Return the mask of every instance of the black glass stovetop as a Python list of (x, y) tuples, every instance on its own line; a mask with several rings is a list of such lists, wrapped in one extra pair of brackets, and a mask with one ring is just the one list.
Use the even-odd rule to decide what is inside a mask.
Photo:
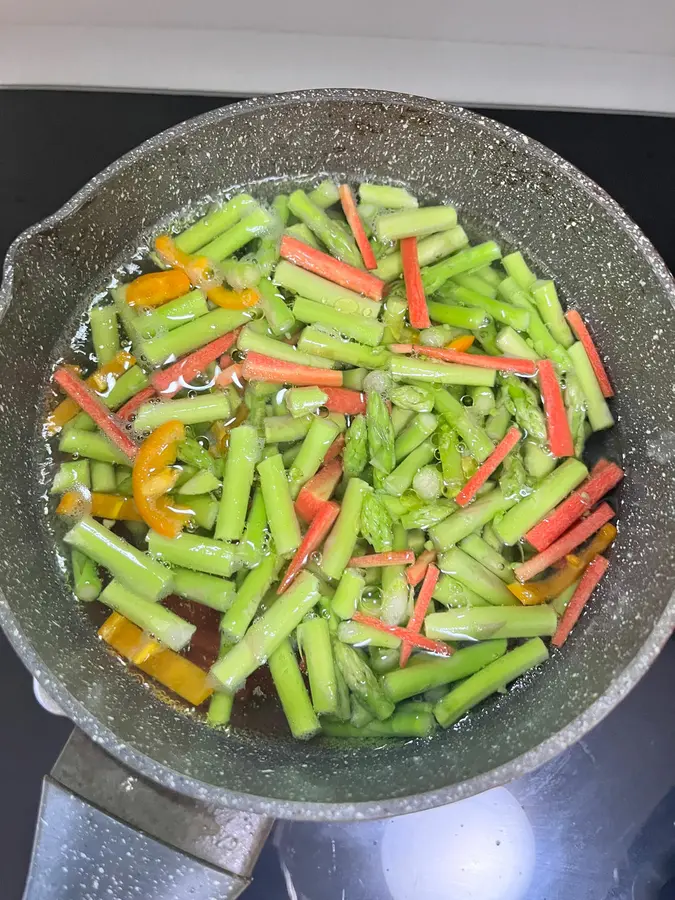
[[(667, 900), (675, 899), (675, 642), (671, 641), (647, 675), (627, 699), (585, 739), (535, 773), (464, 808), (447, 826), (447, 843), (436, 848), (430, 839), (425, 866), (433, 868), (432, 881), (447, 885), (447, 892), (426, 895), (429, 884), (415, 884), (404, 876), (389, 891), (383, 865), (400, 839), (403, 855), (435, 820), (409, 821), (409, 826), (387, 832), (382, 823), (341, 826), (283, 825), (263, 852), (246, 900), (279, 900), (288, 896), (277, 850), (298, 897), (314, 900), (423, 900), (428, 897), (522, 900)], [(93, 175), (141, 141), (183, 120), (234, 100), (226, 97), (57, 91), (0, 90), (0, 258), (18, 232), (56, 210)], [(483, 112), (541, 141), (578, 166), (606, 189), (640, 225), (671, 267), (675, 270), (675, 118), (494, 109)], [(0, 633), (0, 866), (3, 900), (20, 899), (28, 863), (42, 776), (49, 771), (70, 731), (69, 722), (46, 713), (33, 698), (32, 680)], [(482, 841), (481, 856), (492, 864), (483, 893), (471, 893), (463, 874), (448, 875), (448, 857), (453, 833), (467, 866), (477, 854), (465, 837), (470, 833)], [(504, 867), (486, 845), (494, 836), (494, 814), (506, 839), (492, 842), (509, 856)], [(506, 888), (499, 880), (507, 869), (517, 875)]]

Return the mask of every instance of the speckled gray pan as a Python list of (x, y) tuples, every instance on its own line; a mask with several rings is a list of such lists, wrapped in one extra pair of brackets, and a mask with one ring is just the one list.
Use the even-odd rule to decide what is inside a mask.
[[(675, 384), (673, 378), (675, 338), (675, 284), (652, 245), (609, 197), (565, 161), (519, 133), (461, 109), (414, 97), (374, 92), (337, 90), (284, 95), (249, 101), (209, 113), (154, 138), (98, 176), (58, 213), (23, 234), (12, 247), (5, 264), (0, 333), (0, 472), (1, 620), (20, 657), (74, 721), (115, 756), (166, 786), (210, 801), (284, 817), (349, 819), (388, 816), (448, 802), (505, 782), (544, 762), (576, 740), (612, 709), (646, 671), (675, 626), (675, 515)], [(280, 180), (289, 184), (326, 171), (347, 180), (381, 179), (404, 183), (425, 201), (451, 201), (474, 233), (524, 248), (534, 268), (557, 278), (564, 300), (582, 311), (609, 363), (616, 389), (617, 441), (627, 475), (621, 494), (620, 532), (608, 574), (567, 644), (537, 674), (460, 725), (425, 742), (391, 742), (384, 746), (292, 742), (279, 735), (213, 732), (180, 709), (167, 705), (112, 657), (98, 640), (87, 610), (73, 600), (56, 557), (44, 501), (44, 456), (37, 435), (44, 408), (43, 394), (61, 339), (85, 304), (155, 224), (234, 185)]]

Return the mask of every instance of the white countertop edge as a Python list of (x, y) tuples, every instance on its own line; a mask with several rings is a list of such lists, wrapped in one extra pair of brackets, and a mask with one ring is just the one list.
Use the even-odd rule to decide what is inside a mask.
[(370, 38), (353, 38), (264, 32), (68, 26), (0, 26), (0, 87), (58, 87), (187, 92), (248, 95), (317, 87), (366, 87), (406, 92), (472, 105), (517, 106), (675, 114), (675, 56), (539, 46)]

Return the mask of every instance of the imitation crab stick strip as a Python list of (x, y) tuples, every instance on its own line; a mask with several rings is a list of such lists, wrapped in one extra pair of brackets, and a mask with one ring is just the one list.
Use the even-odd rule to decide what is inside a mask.
[(588, 479), (551, 513), (526, 533), (527, 540), (538, 551), (543, 551), (572, 526), (582, 515), (593, 507), (602, 497), (619, 484), (624, 476), (623, 470), (616, 464), (601, 459), (592, 470)]
[(415, 563), (415, 556), (412, 550), (404, 551), (389, 551), (357, 557), (352, 557), (349, 561), (349, 566), (353, 567), (368, 568), (387, 566), (397, 566)]
[(428, 568), (435, 560), (437, 555), (435, 550), (424, 550), (417, 558), (414, 564), (408, 567), (405, 572), (406, 579), (409, 585), (414, 587), (422, 581)]
[(188, 385), (193, 378), (201, 372), (212, 362), (228, 351), (236, 343), (239, 333), (239, 328), (225, 334), (194, 352), (184, 357), (166, 369), (154, 373), (151, 380), (156, 392), (164, 397), (171, 397)]
[(329, 448), (324, 458), (324, 463), (328, 463), (334, 460), (343, 453), (345, 445), (345, 438), (344, 434), (340, 434), (333, 442)]
[(137, 393), (120, 408), (117, 412), (117, 417), (124, 421), (129, 421), (143, 404), (153, 399), (157, 395), (153, 386), (148, 386)]
[(405, 237), (400, 240), (400, 248), (406, 294), (408, 302), (408, 313), (411, 326), (416, 329), (430, 328), (430, 321), (418, 258), (417, 243), (417, 237)]
[(138, 445), (134, 442), (118, 419), (105, 405), (99, 396), (92, 391), (80, 378), (67, 368), (60, 368), (55, 372), (54, 379), (57, 383), (81, 409), (89, 415), (101, 430), (120, 450), (130, 460), (134, 459), (138, 451)]
[[(537, 363), (531, 360), (507, 357), (472, 354), (449, 348), (439, 348), (416, 345), (410, 348), (419, 354), (447, 362), (501, 371), (510, 371), (522, 375), (533, 376), (537, 370)], [(398, 348), (393, 352), (411, 352), (407, 350), (399, 350), (398, 347), (405, 347), (409, 345), (394, 345)]]
[(307, 562), (310, 557), (322, 544), (332, 527), (340, 511), (339, 505), (331, 501), (321, 501), (322, 505), (312, 519), (311, 523), (277, 590), (277, 594), (282, 594), (289, 586)]
[[(378, 264), (374, 253), (372, 247), (369, 242), (364, 228), (358, 212), (354, 196), (350, 187), (345, 184), (341, 184), (339, 190), (339, 195), (343, 211), (362, 257), (365, 267), (370, 270), (376, 269)], [(377, 297), (373, 299), (381, 299), (381, 297)]]
[[(114, 358), (100, 367), (86, 379), (85, 384), (98, 392), (106, 392), (110, 387), (110, 379), (114, 379), (120, 376), (135, 364), (135, 357), (126, 351), (119, 351)], [(46, 424), (49, 436), (56, 434), (64, 425), (78, 414), (80, 407), (74, 400), (67, 398), (59, 404), (49, 415)], [(70, 366), (63, 366), (76, 374), (80, 374), (79, 368)]]
[(386, 286), (385, 282), (373, 275), (349, 264), (336, 259), (321, 251), (317, 250), (289, 235), (283, 235), (280, 246), (280, 256), (284, 258), (298, 266), (345, 288), (364, 295), (376, 301), (381, 301)]
[(340, 370), (325, 369), (279, 360), (253, 351), (249, 351), (243, 364), (242, 369), (243, 378), (249, 381), (260, 381), (298, 385), (341, 387), (343, 376)]
[(579, 546), (615, 516), (615, 510), (607, 503), (603, 503), (592, 513), (587, 518), (583, 519), (545, 550), (526, 562), (518, 566), (514, 570), (515, 577), (522, 583), (528, 581), (571, 553)]
[(239, 363), (234, 363), (223, 369), (216, 379), (216, 384), (219, 386), (224, 387), (233, 383), (236, 385), (240, 385), (242, 381), (242, 367)]
[(549, 449), (555, 458), (574, 456), (574, 445), (561, 388), (552, 362), (548, 359), (542, 359), (538, 364), (539, 384), (546, 418)]
[(343, 471), (341, 460), (333, 459), (322, 467), (301, 489), (295, 502), (296, 514), (309, 523), (321, 508), (323, 503), (329, 499), (340, 480)]
[(575, 555), (568, 555), (563, 568), (558, 569), (550, 576), (543, 580), (523, 584), (516, 582), (508, 585), (508, 589), (526, 606), (537, 605), (556, 598), (560, 594), (578, 580), (592, 560), (603, 552), (612, 544), (616, 537), (617, 531), (613, 524), (609, 523), (603, 526), (593, 537), (587, 547)]
[(559, 623), (556, 631), (551, 640), (552, 645), (559, 648), (563, 645), (577, 621), (585, 605), (589, 599), (593, 591), (607, 570), (609, 564), (606, 558), (602, 556), (596, 556), (588, 566), (581, 579)]
[(447, 644), (409, 631), (405, 628), (393, 625), (389, 625), (377, 618), (357, 611), (352, 617), (352, 621), (375, 629), (390, 635), (398, 640), (405, 641), (422, 650), (444, 656), (451, 656), (455, 650)]
[(328, 398), (325, 407), (331, 412), (342, 413), (346, 415), (366, 414), (366, 404), (365, 395), (360, 392), (343, 388), (338, 388), (326, 387), (324, 391)]
[[(416, 634), (420, 632), (432, 598), (440, 573), (438, 568), (430, 563), (427, 569), (421, 589), (416, 601), (413, 613), (407, 625), (407, 630)], [(405, 667), (412, 651), (412, 645), (407, 641), (403, 641), (400, 653), (400, 660), (399, 664), (401, 668)]]
[(518, 427), (512, 426), (505, 436), (490, 455), (469, 480), (465, 484), (453, 500), (461, 507), (466, 506), (476, 495), (479, 490), (518, 443), (522, 435)]
[(572, 330), (585, 349), (597, 380), (600, 386), (602, 393), (605, 398), (612, 398), (614, 394), (608, 375), (593, 341), (589, 331), (578, 311), (574, 310), (569, 310), (565, 316)]

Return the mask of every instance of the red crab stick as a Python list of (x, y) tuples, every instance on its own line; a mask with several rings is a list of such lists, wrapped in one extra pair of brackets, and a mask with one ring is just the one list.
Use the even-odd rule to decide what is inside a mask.
[(134, 442), (121, 422), (104, 404), (100, 398), (69, 368), (62, 367), (55, 372), (54, 379), (67, 395), (85, 412), (91, 417), (95, 423), (109, 439), (129, 460), (133, 461), (138, 451), (138, 445)]
[(321, 501), (321, 507), (313, 518), (309, 527), (277, 590), (277, 595), (282, 594), (289, 586), (307, 562), (310, 557), (322, 544), (332, 527), (340, 511), (339, 505), (331, 501)]
[(574, 524), (582, 515), (593, 507), (602, 497), (619, 484), (624, 476), (623, 470), (616, 464), (601, 459), (592, 470), (588, 479), (549, 515), (527, 532), (526, 537), (530, 544), (541, 553)]
[(415, 555), (411, 549), (406, 551), (389, 551), (357, 557), (352, 557), (349, 561), (349, 566), (353, 567), (372, 568), (386, 566), (397, 566), (415, 563)]
[(418, 258), (417, 237), (407, 237), (400, 240), (400, 250), (406, 294), (408, 302), (408, 313), (411, 326), (416, 329), (425, 329), (431, 326)]
[[(344, 184), (339, 186), (339, 194), (343, 211), (356, 242), (366, 268), (371, 270), (377, 268), (377, 260), (368, 239), (357, 209), (356, 203), (351, 189), (348, 185)], [(372, 299), (382, 299), (380, 297)]]
[(353, 615), (352, 620), (363, 625), (368, 626), (388, 634), (402, 641), (406, 641), (418, 648), (440, 655), (449, 656), (454, 653), (454, 649), (447, 644), (409, 631), (403, 627), (386, 624), (376, 617), (358, 612)]
[(416, 345), (399, 344), (392, 345), (389, 349), (397, 353), (409, 353), (413, 351), (422, 355), (448, 362), (501, 371), (511, 371), (521, 375), (532, 376), (537, 373), (537, 363), (531, 360), (501, 356), (492, 356), (468, 353), (449, 348), (439, 348)]
[(280, 256), (304, 269), (320, 276), (347, 289), (360, 293), (376, 301), (381, 301), (386, 287), (385, 282), (371, 274), (341, 261), (288, 235), (283, 235), (280, 246)]
[(558, 457), (574, 456), (574, 444), (570, 428), (560, 385), (552, 361), (545, 359), (540, 361), (538, 365), (539, 383), (546, 418), (549, 448), (553, 456)]
[(615, 512), (608, 503), (602, 503), (593, 513), (573, 527), (544, 551), (514, 569), (515, 577), (522, 583), (530, 580), (572, 552), (615, 516)]
[(123, 421), (128, 421), (134, 416), (136, 412), (142, 404), (152, 399), (156, 396), (156, 391), (152, 386), (148, 386), (140, 391), (128, 400), (117, 412), (117, 417)]
[(459, 506), (464, 507), (473, 499), (478, 491), (517, 444), (521, 437), (521, 433), (517, 427), (513, 426), (485, 461), (465, 484), (454, 499)]
[(328, 399), (325, 405), (330, 412), (341, 413), (349, 415), (365, 414), (366, 410), (365, 394), (356, 391), (344, 388), (332, 388), (328, 387), (323, 390)]
[(436, 552), (432, 550), (424, 550), (417, 558), (414, 564), (406, 569), (406, 578), (409, 585), (414, 587), (422, 581), (430, 564), (434, 562), (436, 558)]
[(340, 460), (336, 459), (323, 466), (301, 489), (295, 502), (296, 514), (307, 522), (311, 522), (322, 507), (323, 503), (329, 499), (342, 477), (342, 464)]
[[(430, 564), (427, 569), (413, 612), (407, 626), (408, 631), (418, 634), (421, 630), (434, 591), (440, 574), (437, 567)], [(412, 644), (407, 640), (402, 643), (399, 664), (401, 668), (405, 667), (412, 651)]]
[(201, 372), (212, 362), (218, 359), (234, 345), (239, 335), (239, 329), (222, 336), (189, 355), (184, 357), (164, 370), (154, 373), (151, 378), (151, 382), (157, 393), (166, 398), (172, 397), (179, 391), (189, 385), (192, 379)]
[(552, 645), (559, 648), (563, 645), (580, 616), (583, 609), (595, 588), (607, 570), (609, 564), (606, 558), (602, 556), (596, 556), (588, 566), (581, 579), (559, 623), (556, 631), (551, 640)]
[(343, 376), (340, 370), (318, 368), (284, 361), (255, 352), (249, 351), (242, 366), (242, 377), (248, 381), (259, 381), (275, 383), (285, 383), (302, 386), (341, 387)]
[(605, 398), (612, 398), (614, 394), (608, 375), (593, 341), (589, 331), (578, 311), (571, 310), (566, 313), (566, 318), (577, 339), (581, 342), (585, 349), (597, 380), (600, 386), (602, 393)]

